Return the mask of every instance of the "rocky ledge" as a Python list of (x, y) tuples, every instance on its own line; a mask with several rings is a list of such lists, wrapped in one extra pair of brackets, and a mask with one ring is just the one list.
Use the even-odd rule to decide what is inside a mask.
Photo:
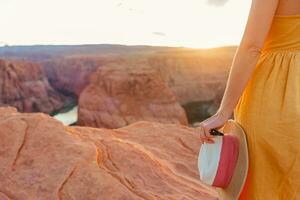
[(217, 199), (215, 192), (208, 188), (199, 181), (197, 167), (197, 157), (200, 145), (198, 136), (193, 129), (183, 125), (141, 121), (119, 129), (102, 129), (82, 127), (68, 127), (46, 114), (40, 113), (18, 113), (14, 107), (1, 107), (0, 112), (0, 199), (27, 200), (94, 200), (101, 199), (105, 200), (166, 199), (204, 200)]

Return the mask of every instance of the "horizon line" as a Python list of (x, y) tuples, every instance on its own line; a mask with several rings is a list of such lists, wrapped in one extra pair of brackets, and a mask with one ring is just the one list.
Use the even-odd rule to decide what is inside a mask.
[(175, 48), (179, 48), (198, 49), (210, 49), (224, 47), (236, 47), (239, 45), (235, 44), (227, 44), (209, 47), (193, 47), (181, 45), (179, 46), (173, 45), (175, 46), (163, 45), (159, 45), (141, 44), (130, 44), (112, 43), (88, 43), (62, 44), (48, 44), (50, 43), (44, 44), (40, 43), (32, 44), (15, 44), (11, 45), (7, 43), (3, 42), (1, 42), (0, 44), (0, 48), (19, 47), (29, 47), (48, 46), (94, 46), (101, 45), (120, 46), (126, 46), (130, 47), (137, 46), (156, 47)]

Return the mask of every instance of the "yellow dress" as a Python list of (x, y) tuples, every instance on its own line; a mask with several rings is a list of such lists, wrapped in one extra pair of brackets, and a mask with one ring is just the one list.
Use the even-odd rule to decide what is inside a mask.
[(254, 200), (300, 200), (300, 15), (292, 15), (290, 16), (275, 16), (258, 62), (253, 73), (234, 110), (234, 119), (241, 124), (244, 129), (248, 139), (249, 157), (249, 169), (247, 179), (241, 195), (239, 199)]

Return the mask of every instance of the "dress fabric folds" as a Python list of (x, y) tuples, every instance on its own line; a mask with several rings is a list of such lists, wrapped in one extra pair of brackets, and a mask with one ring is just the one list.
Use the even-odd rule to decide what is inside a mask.
[(300, 200), (300, 15), (280, 16), (276, 15), (274, 18), (271, 28), (253, 73), (234, 110), (234, 119), (241, 124), (247, 136), (249, 153), (249, 169), (246, 182), (239, 200)]

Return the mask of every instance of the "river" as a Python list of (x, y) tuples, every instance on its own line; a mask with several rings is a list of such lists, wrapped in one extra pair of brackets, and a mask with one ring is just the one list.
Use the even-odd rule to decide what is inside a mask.
[(60, 121), (65, 125), (71, 125), (77, 122), (78, 116), (78, 106), (73, 107), (71, 110), (67, 111), (69, 112), (61, 113), (57, 114), (53, 116), (56, 119)]

